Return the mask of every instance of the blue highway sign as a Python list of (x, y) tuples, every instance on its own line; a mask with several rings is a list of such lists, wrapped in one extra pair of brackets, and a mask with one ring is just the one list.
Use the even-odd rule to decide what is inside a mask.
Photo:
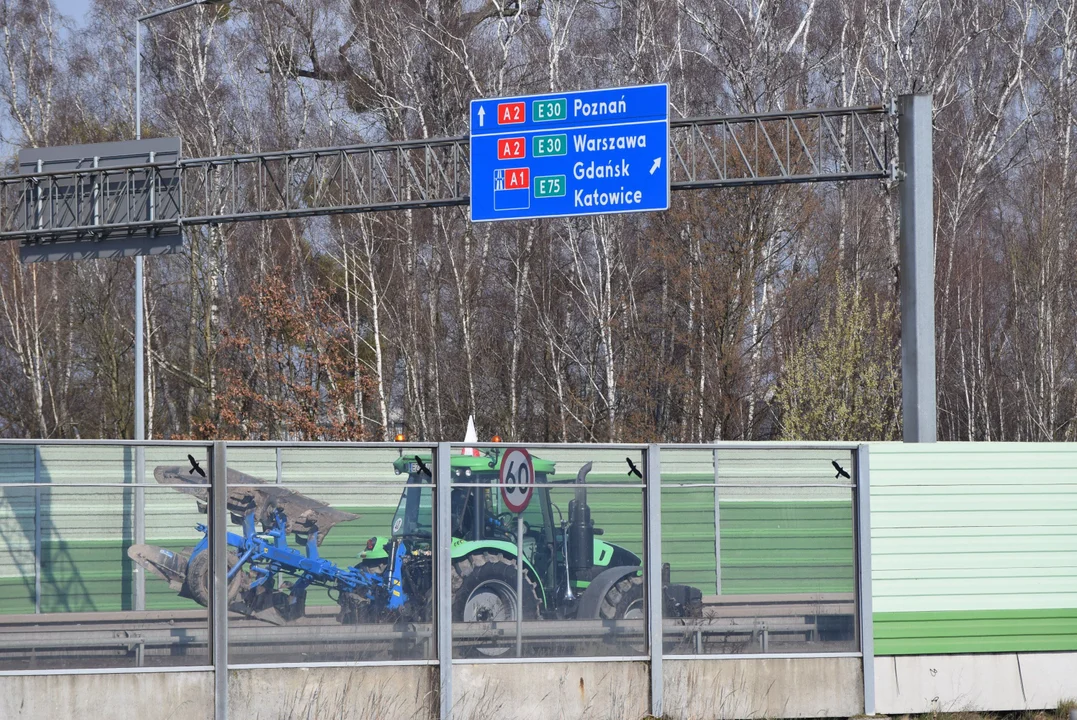
[(471, 218), (474, 222), (662, 210), (669, 208), (670, 184), (668, 162), (669, 121), (667, 84), (471, 101)]

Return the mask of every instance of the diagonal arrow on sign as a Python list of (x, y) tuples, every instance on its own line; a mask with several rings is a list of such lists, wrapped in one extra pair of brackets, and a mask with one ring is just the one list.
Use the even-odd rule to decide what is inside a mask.
[(661, 164), (661, 157), (657, 157), (659, 158), (655, 158), (649, 172), (652, 176), (660, 168)]

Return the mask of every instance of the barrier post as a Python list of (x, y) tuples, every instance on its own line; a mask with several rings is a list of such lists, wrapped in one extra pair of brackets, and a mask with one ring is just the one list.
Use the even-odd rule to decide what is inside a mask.
[(228, 720), (228, 647), (227, 624), (228, 600), (227, 559), (228, 555), (227, 534), (228, 513), (227, 506), (228, 491), (227, 486), (227, 455), (225, 442), (217, 441), (212, 446), (210, 505), (209, 546), (211, 565), (211, 603), (210, 614), (212, 655), (214, 671), (215, 720)]
[(875, 692), (871, 560), (870, 483), (869, 445), (860, 444), (854, 453), (855, 467), (856, 516), (855, 529), (857, 540), (857, 605), (859, 613), (859, 628), (863, 665), (865, 715), (875, 715)]
[(647, 626), (649, 638), (651, 691), (651, 714), (655, 717), (663, 716), (663, 668), (662, 664), (663, 642), (663, 598), (662, 587), (660, 454), (658, 445), (652, 444), (646, 449), (644, 498), (645, 506), (645, 572), (647, 607)]
[(452, 598), (451, 575), (451, 539), (452, 529), (451, 518), (450, 447), (449, 443), (438, 443), (435, 466), (437, 521), (434, 528), (437, 549), (436, 562), (436, 588), (437, 646), (440, 675), (440, 720), (452, 720)]

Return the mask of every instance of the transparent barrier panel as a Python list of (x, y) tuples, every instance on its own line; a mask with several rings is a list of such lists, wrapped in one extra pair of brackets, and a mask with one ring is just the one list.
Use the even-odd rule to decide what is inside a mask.
[[(135, 447), (101, 444), (41, 445), (0, 442), (0, 671), (208, 665), (209, 556), (205, 549), (211, 463), (207, 444), (147, 445), (140, 478)], [(229, 662), (241, 665), (436, 659), (434, 484), (438, 472), (431, 447), (279, 446), (244, 443), (227, 447), (230, 542)], [(644, 452), (637, 447), (524, 446), (527, 456), (506, 445), (453, 446), (450, 457), (451, 587), (445, 614), (452, 622), (453, 657), (467, 659), (646, 656), (646, 616)], [(665, 446), (661, 449), (662, 567), (663, 650), (670, 654), (845, 652), (857, 650), (855, 590), (855, 470), (851, 450), (777, 447), (701, 449)], [(519, 566), (524, 592), (516, 593)]]
[(230, 527), (229, 664), (418, 660), (436, 658), (433, 620), (432, 451), (428, 448), (348, 448), (328, 445), (321, 448), (234, 448), (227, 453)]
[(32, 446), (0, 445), (0, 616), (31, 614), (35, 612), (35, 559), (37, 516), (36, 491), (31, 487), (24, 487), (35, 483), (35, 452)]
[(669, 654), (844, 652), (857, 650), (855, 592), (854, 467), (850, 450), (809, 450), (761, 448), (757, 450), (663, 448), (661, 455), (662, 489), (662, 553), (669, 572), (664, 605), (664, 651)]
[[(0, 653), (0, 670), (26, 670), (200, 666), (208, 665), (208, 618), (206, 609), (176, 593), (182, 585), (173, 574), (173, 588), (165, 578), (185, 548), (193, 547), (200, 535), (193, 525), (206, 521), (187, 496), (156, 484), (136, 486), (136, 450), (132, 447), (103, 446), (43, 446), (38, 455), (33, 447), (9, 446), (0, 448)], [(205, 446), (178, 449), (179, 454), (205, 458)], [(159, 545), (175, 546), (179, 553), (158, 554)]]
[[(639, 450), (495, 446), (462, 455), (457, 447), (452, 456), (452, 609), (454, 658), (472, 658), (638, 656), (646, 655), (646, 602), (643, 569), (643, 480), (635, 474), (645, 467)], [(535, 480), (524, 510), (517, 512), (527, 495), (525, 478)], [(522, 595), (517, 595), (517, 571), (522, 571)], [(517, 550), (522, 545), (522, 563)], [(520, 450), (526, 450), (530, 464)]]

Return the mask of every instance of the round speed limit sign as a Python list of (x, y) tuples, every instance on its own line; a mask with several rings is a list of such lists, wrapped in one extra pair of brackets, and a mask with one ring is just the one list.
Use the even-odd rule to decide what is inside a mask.
[(522, 513), (528, 505), (532, 497), (534, 489), (534, 471), (531, 457), (525, 449), (519, 448), (510, 448), (505, 451), (500, 469), (501, 496), (506, 508), (514, 513)]

